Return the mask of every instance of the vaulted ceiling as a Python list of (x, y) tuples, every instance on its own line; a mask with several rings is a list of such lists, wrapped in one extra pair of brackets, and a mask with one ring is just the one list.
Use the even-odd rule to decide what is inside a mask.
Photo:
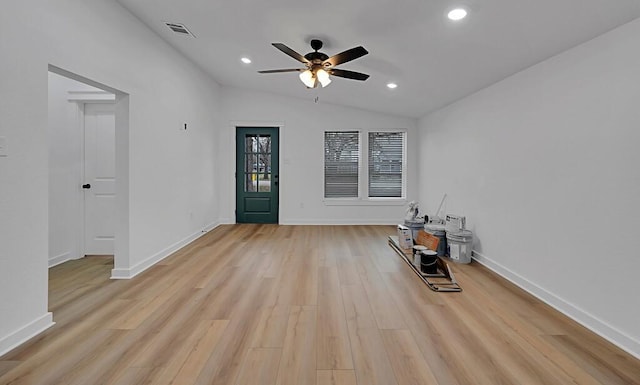
[[(264, 91), (322, 102), (342, 105), (410, 117), (419, 117), (503, 79), (508, 76), (617, 27), (640, 16), (640, 0), (350, 0), (346, 1), (256, 0), (117, 0), (161, 37), (223, 85)], [(364, 46), (370, 54), (338, 67), (371, 74), (365, 82), (336, 78), (327, 88), (305, 89), (296, 73), (258, 74), (257, 70), (302, 67), (300, 63), (275, 49), (270, 43), (281, 42), (303, 55), (312, 51), (308, 43), (315, 37), (324, 41), (323, 51), (330, 56), (358, 45)], [(193, 38), (172, 32), (163, 22), (183, 23), (197, 38)], [(469, 12), (465, 19), (455, 22), (447, 19), (447, 13), (455, 7), (463, 7)], [(241, 57), (251, 58), (252, 64), (241, 63)], [(386, 88), (389, 82), (397, 82), (397, 89)]]

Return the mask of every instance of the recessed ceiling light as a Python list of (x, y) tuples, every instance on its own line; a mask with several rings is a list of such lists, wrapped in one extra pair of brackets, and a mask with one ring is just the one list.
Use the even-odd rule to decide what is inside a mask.
[(399, 86), (395, 83), (391, 82), (392, 83), (388, 83), (387, 86), (390, 89), (394, 89), (398, 87)]
[(452, 10), (447, 15), (450, 20), (457, 21), (462, 19), (466, 17), (467, 16), (467, 12), (465, 9), (461, 8), (457, 8)]
[(245, 57), (241, 58), (241, 61), (246, 64), (250, 64), (252, 62), (249, 58)]

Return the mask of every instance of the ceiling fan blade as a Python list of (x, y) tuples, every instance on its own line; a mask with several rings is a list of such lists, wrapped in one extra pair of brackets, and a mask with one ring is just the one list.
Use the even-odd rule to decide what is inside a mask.
[(301, 68), (303, 69), (281, 69), (267, 70), (263, 70), (257, 72), (259, 73), (273, 73), (292, 72), (300, 72), (305, 70), (305, 68)]
[(363, 46), (358, 46), (335, 55), (325, 60), (324, 63), (330, 63), (332, 67), (337, 65), (351, 61), (368, 54), (368, 52)]
[(363, 81), (368, 79), (370, 75), (366, 74), (352, 71), (337, 69), (333, 68), (335, 69), (328, 70), (329, 73), (334, 76), (346, 78), (350, 79)]
[(305, 57), (282, 43), (272, 43), (272, 45), (281, 51), (293, 58), (305, 64), (309, 62)]

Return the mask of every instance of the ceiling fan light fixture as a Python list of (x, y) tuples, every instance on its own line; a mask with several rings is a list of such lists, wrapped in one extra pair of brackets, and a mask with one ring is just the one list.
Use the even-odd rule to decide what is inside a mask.
[(467, 16), (467, 12), (465, 9), (461, 8), (456, 8), (448, 12), (447, 16), (450, 20), (454, 21), (458, 21), (463, 19)]
[(304, 84), (307, 88), (314, 88), (316, 83), (316, 79), (314, 75), (311, 70), (308, 69), (300, 73), (299, 77), (300, 79)]
[(321, 68), (316, 71), (316, 76), (322, 87), (325, 87), (331, 83), (331, 80), (328, 72)]

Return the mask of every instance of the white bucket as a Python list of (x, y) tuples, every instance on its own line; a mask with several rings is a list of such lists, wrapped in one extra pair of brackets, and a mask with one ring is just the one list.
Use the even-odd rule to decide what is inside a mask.
[(471, 262), (472, 250), (473, 235), (471, 231), (465, 230), (464, 231), (453, 233), (447, 233), (446, 236), (450, 259), (455, 262), (467, 264)]
[(404, 226), (409, 227), (407, 228), (411, 229), (413, 242), (414, 240), (414, 243), (418, 236), (418, 232), (423, 229), (424, 225), (424, 221), (423, 220), (419, 220), (409, 221), (405, 220), (404, 222)]
[(445, 256), (447, 253), (447, 240), (446, 236), (445, 225), (439, 224), (434, 224), (430, 223), (424, 225), (425, 230), (426, 232), (439, 238), (438, 246), (436, 251), (438, 256)]
[(445, 229), (447, 233), (451, 232), (452, 233), (456, 233), (466, 229), (466, 218), (463, 216), (459, 216), (447, 214), (445, 221)]
[(420, 268), (421, 254), (421, 252), (427, 250), (427, 247), (422, 245), (414, 245), (413, 248), (413, 263), (415, 267)]

